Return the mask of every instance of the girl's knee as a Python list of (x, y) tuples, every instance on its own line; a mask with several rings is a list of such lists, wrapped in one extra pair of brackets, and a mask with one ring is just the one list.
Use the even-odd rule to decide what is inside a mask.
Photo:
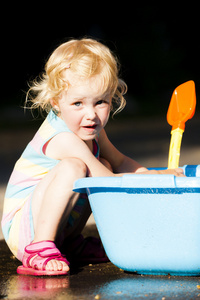
[(87, 172), (87, 168), (84, 162), (81, 160), (77, 158), (68, 158), (61, 160), (62, 161), (58, 164), (60, 165), (59, 168), (62, 169), (65, 174), (68, 173), (73, 177), (73, 176), (77, 178), (81, 178), (86, 176)]

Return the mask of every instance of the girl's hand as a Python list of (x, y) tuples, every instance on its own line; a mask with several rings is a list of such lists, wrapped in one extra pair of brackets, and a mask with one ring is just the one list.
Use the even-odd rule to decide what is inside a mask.
[(174, 175), (178, 177), (185, 177), (183, 170), (180, 168), (177, 168), (175, 169), (158, 170), (151, 170), (144, 173), (148, 174), (170, 174)]

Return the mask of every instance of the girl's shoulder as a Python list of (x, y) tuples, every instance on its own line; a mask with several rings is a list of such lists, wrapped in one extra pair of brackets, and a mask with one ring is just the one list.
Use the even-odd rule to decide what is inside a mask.
[(55, 130), (59, 132), (72, 132), (68, 127), (64, 121), (53, 112), (53, 110), (51, 110), (47, 116), (43, 124), (48, 124)]
[(45, 144), (56, 135), (63, 132), (71, 132), (71, 131), (67, 126), (63, 120), (56, 116), (54, 112), (51, 110), (45, 119), (36, 133), (36, 137), (39, 136), (41, 141)]

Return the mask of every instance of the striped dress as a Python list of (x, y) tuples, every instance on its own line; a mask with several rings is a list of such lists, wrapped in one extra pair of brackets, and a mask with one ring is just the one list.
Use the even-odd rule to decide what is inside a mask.
[[(31, 141), (27, 146), (19, 159), (16, 163), (8, 183), (4, 201), (3, 215), (1, 224), (4, 237), (12, 253), (20, 260), (22, 260), (25, 246), (31, 243), (34, 238), (34, 231), (31, 204), (33, 193), (37, 185), (47, 173), (59, 163), (59, 161), (46, 156), (44, 153), (44, 147), (49, 140), (56, 135), (62, 132), (71, 132), (63, 120), (56, 116), (52, 109)], [(68, 222), (68, 226), (73, 226), (73, 221), (81, 216), (81, 208), (85, 202), (85, 197), (80, 197), (69, 218)], [(98, 159), (99, 153), (98, 143), (93, 141), (93, 153)]]

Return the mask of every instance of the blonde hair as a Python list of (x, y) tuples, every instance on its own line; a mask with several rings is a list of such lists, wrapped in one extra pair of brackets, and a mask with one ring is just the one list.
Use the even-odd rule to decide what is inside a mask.
[(39, 78), (34, 80), (27, 93), (26, 100), (27, 105), (31, 100), (31, 108), (40, 108), (49, 112), (52, 107), (50, 101), (52, 99), (57, 102), (62, 92), (69, 87), (69, 83), (66, 82), (63, 77), (63, 72), (70, 67), (70, 70), (84, 79), (89, 78), (95, 75), (99, 75), (103, 77), (104, 89), (112, 98), (112, 104), (111, 109), (114, 110), (114, 114), (122, 110), (125, 106), (126, 102), (123, 96), (127, 92), (127, 87), (124, 81), (118, 78), (118, 74), (119, 70), (118, 65), (118, 61), (107, 47), (96, 40), (84, 38), (86, 39), (72, 40), (62, 44), (52, 53), (45, 66), (45, 71)]

